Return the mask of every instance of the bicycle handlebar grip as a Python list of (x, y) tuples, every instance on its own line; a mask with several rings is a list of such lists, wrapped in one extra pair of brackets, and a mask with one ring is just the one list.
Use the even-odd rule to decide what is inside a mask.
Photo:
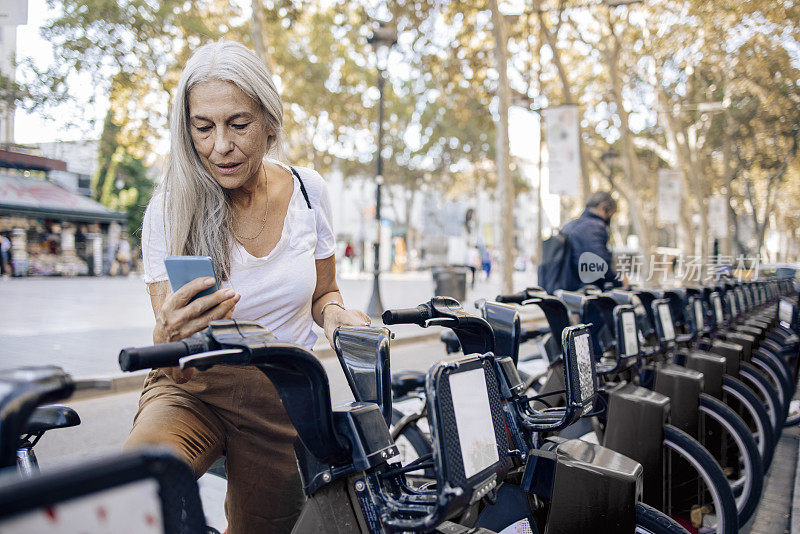
[(177, 366), (180, 358), (189, 355), (190, 351), (186, 344), (182, 342), (175, 342), (158, 344), (151, 346), (135, 348), (136, 347), (126, 348), (121, 350), (119, 356), (119, 364), (121, 369), (127, 372), (145, 369)]
[(420, 324), (430, 317), (430, 315), (424, 307), (421, 306), (416, 308), (396, 309), (387, 310), (383, 313), (382, 318), (383, 323), (387, 325), (398, 324)]
[(521, 291), (516, 293), (510, 294), (501, 295), (497, 295), (495, 301), (499, 303), (514, 303), (519, 304), (528, 299), (527, 291)]

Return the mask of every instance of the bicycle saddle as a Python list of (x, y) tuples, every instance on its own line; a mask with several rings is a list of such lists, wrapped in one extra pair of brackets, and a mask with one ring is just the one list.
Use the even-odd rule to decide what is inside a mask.
[(380, 407), (387, 425), (391, 424), (392, 410), (392, 403), (389, 348), (392, 335), (386, 328), (348, 326), (336, 328), (333, 337), (333, 345), (345, 376), (356, 401), (376, 403)]
[(418, 371), (408, 370), (404, 370), (391, 374), (391, 388), (394, 397), (402, 397), (407, 395), (413, 391), (424, 388), (425, 385), (426, 373)]
[(23, 434), (39, 434), (53, 429), (70, 427), (79, 425), (81, 422), (79, 415), (73, 409), (63, 405), (50, 405), (36, 408), (23, 430)]
[(578, 292), (561, 290), (557, 290), (555, 294), (566, 306), (569, 311), (576, 313), (580, 313), (584, 298), (588, 295)]
[(461, 349), (460, 342), (457, 335), (452, 330), (446, 329), (441, 331), (440, 338), (441, 342), (445, 344), (446, 350), (448, 354), (459, 352)]

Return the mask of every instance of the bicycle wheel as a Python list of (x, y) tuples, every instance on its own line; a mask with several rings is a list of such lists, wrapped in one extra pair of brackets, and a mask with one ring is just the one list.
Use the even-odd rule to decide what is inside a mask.
[[(736, 502), (725, 474), (708, 451), (690, 436), (672, 425), (664, 425), (665, 434), (664, 443), (666, 456), (669, 462), (672, 495), (685, 491), (689, 495), (696, 492), (697, 499), (683, 499), (693, 501), (688, 507), (684, 502), (679, 505), (672, 504), (667, 511), (672, 518), (690, 519), (700, 534), (737, 534), (738, 528)], [(676, 483), (671, 477), (680, 469), (685, 469), (686, 464), (694, 472), (690, 479)]]
[(794, 426), (800, 423), (800, 399), (796, 399), (790, 401), (787, 417), (784, 423), (784, 427), (789, 427)]
[(792, 396), (791, 387), (791, 383), (788, 377), (783, 374), (784, 372), (779, 363), (775, 362), (770, 356), (763, 352), (754, 355), (750, 362), (753, 366), (761, 371), (763, 376), (769, 381), (776, 392), (782, 408), (781, 414), (785, 415), (789, 407), (789, 402)]
[(736, 498), (737, 514), (739, 524), (745, 524), (754, 512), (758, 504), (763, 488), (763, 464), (754, 439), (744, 421), (726, 405), (717, 399), (705, 394), (701, 394), (700, 403), (700, 413), (707, 418), (704, 422), (707, 430), (725, 430), (720, 434), (729, 436), (728, 442), (731, 446), (726, 448), (725, 455), (724, 471)]
[[(790, 401), (786, 419), (784, 423), (784, 427), (789, 427), (794, 426), (800, 423), (800, 399), (797, 398), (797, 395), (793, 394), (793, 396)], [(794, 390), (797, 394), (797, 384), (795, 384)]]
[(769, 416), (774, 438), (774, 442), (777, 442), (783, 429), (783, 417), (782, 408), (777, 394), (770, 383), (761, 373), (761, 371), (743, 362), (741, 366), (739, 375), (744, 383), (747, 384), (760, 399)]
[(752, 390), (741, 381), (731, 376), (725, 376), (723, 383), (723, 401), (741, 416), (750, 430), (757, 444), (758, 450), (762, 460), (763, 472), (767, 471), (771, 463), (774, 452), (775, 444), (774, 434), (769, 417), (760, 400)]
[[(424, 455), (432, 453), (432, 445), (429, 438), (426, 435), (419, 427), (416, 422), (412, 422), (404, 427), (398, 436), (395, 440), (395, 444), (397, 445), (401, 464), (406, 465), (412, 461)], [(406, 414), (397, 409), (393, 408), (392, 413), (392, 426), (397, 425)], [(432, 470), (428, 469), (424, 471), (416, 471), (408, 474), (413, 475), (421, 474), (427, 477), (431, 477), (435, 476)]]
[(688, 531), (669, 517), (652, 507), (643, 503), (639, 502), (636, 508), (636, 525), (635, 534), (688, 534)]

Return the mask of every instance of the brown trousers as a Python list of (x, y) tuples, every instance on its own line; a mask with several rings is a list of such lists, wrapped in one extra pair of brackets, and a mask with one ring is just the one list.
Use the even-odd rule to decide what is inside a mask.
[(174, 449), (191, 467), (198, 478), (222, 455), (226, 456), (225, 466), (228, 482), (225, 506), (229, 534), (290, 532), (299, 514), (305, 499), (303, 495), (292, 443), (296, 434), (274, 386), (263, 373), (254, 367), (218, 366), (197, 374), (192, 380), (178, 385), (161, 371), (151, 371), (145, 382), (134, 424), (124, 448), (151, 445), (165, 445)]

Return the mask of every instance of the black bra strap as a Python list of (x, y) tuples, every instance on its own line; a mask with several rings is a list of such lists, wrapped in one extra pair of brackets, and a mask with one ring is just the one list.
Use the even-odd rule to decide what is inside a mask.
[(309, 197), (302, 180), (300, 177), (298, 172), (292, 167), (290, 167), (292, 174), (298, 179), (301, 191), (309, 209), (313, 209), (310, 203)]

